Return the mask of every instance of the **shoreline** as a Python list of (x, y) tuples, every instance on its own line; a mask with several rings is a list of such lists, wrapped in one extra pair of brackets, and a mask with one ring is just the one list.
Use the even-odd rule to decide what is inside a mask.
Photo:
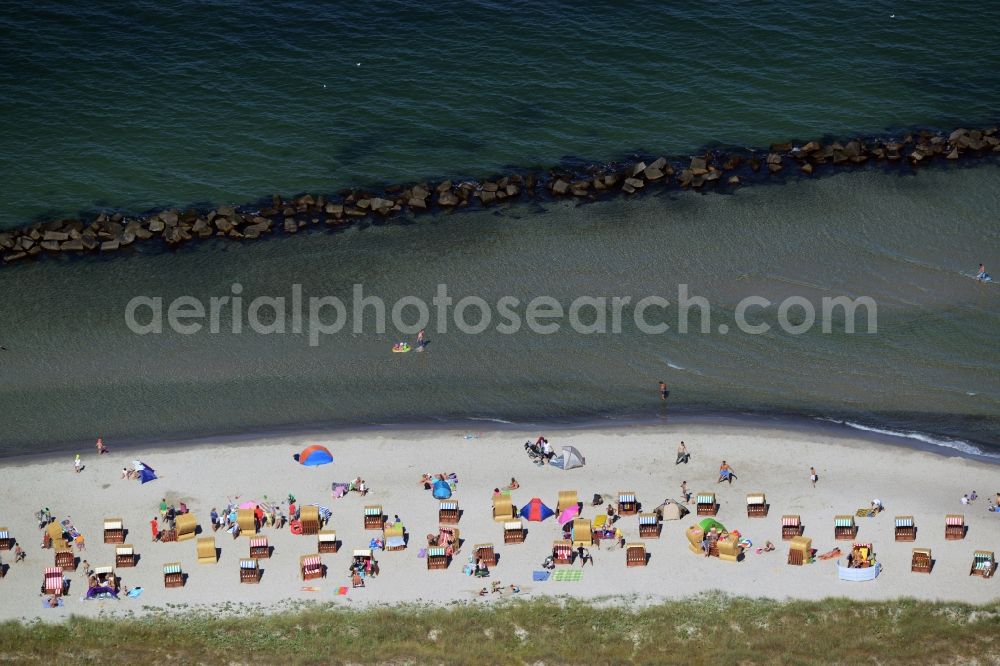
[[(114, 452), (126, 452), (165, 446), (167, 451), (196, 450), (201, 447), (230, 445), (241, 442), (257, 443), (280, 438), (299, 438), (333, 436), (369, 436), (445, 432), (466, 434), (487, 431), (525, 434), (551, 432), (605, 432), (625, 428), (630, 430), (668, 426), (728, 426), (752, 429), (775, 429), (802, 435), (816, 434), (847, 439), (866, 439), (878, 445), (928, 453), (948, 458), (955, 457), (992, 465), (1000, 465), (1000, 455), (982, 452), (981, 443), (948, 437), (956, 446), (948, 446), (934, 433), (897, 431), (887, 426), (861, 424), (845, 417), (814, 416), (805, 414), (736, 412), (705, 412), (690, 410), (658, 417), (586, 418), (557, 420), (513, 421), (489, 417), (406, 423), (340, 424), (332, 422), (277, 426), (241, 432), (229, 432), (150, 438), (132, 438), (126, 443), (106, 442)], [(42, 452), (0, 453), (0, 468), (39, 462), (60, 454), (68, 455), (93, 448), (93, 442), (60, 443)], [(966, 447), (976, 447), (981, 453), (969, 452)], [(928, 437), (941, 443), (929, 442)]]
[[(546, 431), (555, 449), (571, 444), (584, 453), (586, 466), (568, 471), (531, 465), (512, 429), (484, 431), (480, 439), (467, 440), (456, 430), (399, 431), (318, 437), (288, 437), (200, 446), (84, 454), (84, 471), (74, 474), (70, 458), (1, 463), (8, 482), (0, 489), (1, 523), (26, 548), (28, 561), (15, 564), (11, 553), (3, 553), (8, 575), (0, 584), (8, 601), (0, 610), (0, 619), (64, 619), (73, 614), (96, 615), (149, 612), (166, 607), (209, 608), (214, 605), (247, 604), (278, 609), (309, 600), (359, 607), (412, 602), (442, 607), (463, 601), (482, 602), (476, 591), (485, 583), (461, 572), (474, 543), (496, 543), (500, 559), (489, 580), (520, 586), (524, 600), (566, 595), (594, 602), (614, 597), (639, 606), (721, 590), (734, 596), (780, 599), (893, 599), (916, 594), (919, 599), (982, 603), (997, 598), (993, 583), (968, 575), (973, 549), (995, 550), (1000, 515), (985, 512), (996, 469), (959, 456), (945, 457), (903, 447), (872, 446), (871, 438), (730, 423), (670, 425)], [(609, 541), (591, 548), (596, 566), (584, 569), (585, 585), (531, 579), (561, 531), (556, 520), (524, 523), (529, 533), (523, 544), (504, 544), (501, 527), (491, 516), (491, 489), (515, 475), (522, 486), (511, 494), (516, 507), (537, 496), (554, 508), (558, 490), (576, 489), (588, 520), (606, 508), (589, 506), (592, 495), (632, 491), (649, 512), (664, 498), (676, 498), (682, 478), (693, 493), (715, 492), (720, 504), (718, 520), (760, 545), (772, 540), (778, 551), (760, 554), (751, 549), (738, 564), (689, 553), (684, 530), (702, 518), (691, 514), (678, 521), (665, 521), (660, 538), (644, 539), (651, 559), (646, 567), (626, 568), (624, 553)], [(137, 567), (117, 569), (124, 584), (146, 590), (140, 600), (81, 602), (81, 571), (65, 574), (72, 583), (63, 608), (50, 612), (39, 607), (39, 582), (43, 567), (51, 566), (52, 552), (40, 549), (33, 510), (46, 505), (60, 521), (68, 516), (88, 541), (78, 556), (99, 567), (114, 559), (114, 546), (101, 543), (101, 520), (120, 515), (141, 560)], [(208, 509), (248, 500), (276, 502), (290, 492), (302, 503), (329, 507), (341, 550), (323, 557), (328, 577), (303, 584), (297, 568), (299, 556), (316, 552), (316, 539), (269, 527), (262, 531), (274, 548), (260, 585), (240, 585), (237, 566), (250, 540), (208, 528)], [(784, 563), (788, 545), (780, 536), (780, 515), (799, 513), (818, 553), (851, 545), (833, 538), (833, 517), (866, 506), (872, 497), (881, 498), (887, 510), (875, 518), (859, 518), (857, 541), (873, 543), (884, 572), (873, 583), (844, 583), (830, 560), (795, 568)], [(423, 471), (458, 473), (455, 496), (463, 512), (459, 525), (464, 545), (447, 571), (429, 571), (418, 555), (425, 534), (438, 529), (438, 502), (416, 482)], [(411, 538), (405, 551), (377, 553), (382, 574), (362, 588), (338, 596), (353, 549), (365, 547), (374, 533), (362, 527), (362, 508), (371, 503), (401, 517)], [(151, 543), (147, 525), (161, 498), (187, 504), (202, 528), (202, 536), (214, 536), (222, 557), (215, 565), (196, 562), (194, 542)], [(316, 442), (331, 448), (334, 464), (307, 469), (291, 461), (291, 453)], [(156, 468), (159, 478), (147, 485), (120, 479), (120, 469), (136, 456)], [(930, 577), (909, 572), (910, 547), (932, 547), (937, 564)], [(370, 495), (330, 499), (330, 484), (360, 476), (369, 483)], [(916, 542), (893, 542), (892, 515), (913, 514), (919, 531)], [(191, 579), (182, 590), (164, 590), (160, 567), (176, 560)], [(963, 541), (944, 541), (944, 514), (963, 513), (970, 531)], [(771, 509), (765, 520), (746, 517), (745, 493), (765, 492)], [(729, 459), (739, 476), (735, 484), (716, 484), (718, 462)], [(618, 525), (629, 543), (638, 540), (637, 518), (625, 515)], [(690, 444), (691, 464), (675, 465), (673, 451), (681, 438)], [(958, 499), (975, 487), (981, 497), (966, 507)], [(807, 476), (812, 464), (821, 480), (812, 488)], [(315, 583), (319, 592), (300, 588)]]
[(265, 238), (276, 232), (288, 235), (324, 227), (334, 232), (359, 224), (393, 220), (409, 220), (426, 213), (488, 208), (515, 203), (573, 199), (581, 202), (600, 201), (615, 196), (629, 196), (687, 190), (727, 192), (750, 185), (782, 182), (790, 178), (812, 178), (875, 165), (887, 172), (911, 173), (924, 166), (942, 162), (958, 165), (991, 162), (1000, 152), (1000, 134), (996, 125), (979, 129), (919, 130), (838, 140), (829, 136), (807, 141), (785, 141), (764, 147), (729, 148), (707, 147), (694, 156), (655, 156), (651, 153), (635, 153), (628, 159), (594, 163), (579, 160), (534, 171), (513, 169), (506, 174), (487, 178), (386, 185), (372, 190), (360, 188), (341, 189), (337, 194), (305, 194), (286, 199), (276, 194), (253, 203), (181, 210), (171, 208), (130, 215), (111, 208), (73, 218), (35, 222), (0, 231), (0, 258), (4, 266), (47, 255), (87, 256), (126, 252), (134, 243), (154, 245), (161, 250), (177, 248), (191, 241), (212, 239), (253, 240)]

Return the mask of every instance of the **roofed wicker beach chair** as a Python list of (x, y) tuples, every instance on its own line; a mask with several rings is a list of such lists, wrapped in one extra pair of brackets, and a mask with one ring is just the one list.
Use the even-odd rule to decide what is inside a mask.
[(103, 540), (105, 544), (117, 544), (124, 543), (125, 537), (125, 532), (122, 518), (105, 518), (103, 524)]
[(303, 535), (317, 535), (321, 526), (319, 508), (314, 505), (301, 506), (299, 513), (299, 518)]
[(249, 550), (249, 557), (253, 559), (268, 559), (271, 555), (271, 549), (269, 545), (268, 538), (264, 536), (255, 536), (250, 539)]
[(450, 560), (445, 547), (436, 546), (427, 548), (427, 570), (442, 570), (448, 568)]
[(339, 543), (337, 539), (336, 531), (332, 530), (321, 530), (318, 535), (318, 549), (319, 553), (336, 553), (339, 549)]
[(60, 596), (64, 594), (66, 590), (66, 582), (64, 578), (62, 567), (55, 567), (49, 567), (44, 569), (43, 576), (42, 593), (45, 594)]
[(579, 503), (577, 491), (573, 490), (567, 491), (559, 491), (556, 512), (558, 514), (568, 508), (579, 505)]
[(964, 515), (960, 514), (948, 514), (945, 518), (945, 540), (961, 540), (965, 538), (967, 531), (964, 520)]
[(257, 526), (255, 514), (253, 509), (247, 508), (237, 510), (237, 523), (239, 530), (239, 535), (251, 537), (257, 534)]
[(164, 587), (167, 588), (184, 587), (184, 576), (179, 562), (165, 564), (163, 567)]
[(930, 573), (933, 565), (931, 554), (931, 549), (927, 548), (912, 548), (911, 572)]
[(240, 583), (257, 584), (261, 578), (262, 572), (256, 559), (249, 558), (240, 560)]
[(718, 513), (718, 505), (715, 494), (711, 492), (703, 492), (696, 495), (697, 515), (713, 516)]
[(853, 515), (839, 515), (834, 518), (835, 536), (835, 540), (853, 540), (857, 534), (857, 528)]
[(510, 544), (523, 543), (525, 539), (525, 532), (522, 521), (518, 520), (513, 521), (508, 521), (504, 523), (504, 544)]
[(439, 523), (444, 524), (457, 524), (461, 518), (457, 501), (451, 500), (440, 501), (439, 508)]
[(10, 533), (7, 527), (0, 527), (0, 550), (13, 550), (15, 539), (11, 537)]
[(572, 564), (574, 556), (574, 552), (572, 544), (570, 541), (562, 540), (558, 540), (553, 543), (553, 552), (552, 554), (555, 564), (561, 564), (568, 565)]
[(493, 519), (497, 522), (505, 522), (514, 520), (516, 518), (515, 509), (509, 496), (503, 495), (498, 495), (493, 497)]
[(137, 556), (132, 545), (128, 544), (122, 544), (115, 547), (115, 566), (125, 568), (134, 567), (136, 566)]
[(386, 523), (382, 505), (368, 505), (364, 507), (364, 529), (369, 530), (383, 530)]
[(197, 531), (197, 520), (192, 512), (178, 515), (175, 519), (176, 541), (183, 541), (195, 538)]
[(782, 530), (782, 540), (790, 540), (797, 536), (799, 536), (803, 533), (803, 529), (799, 515), (783, 515), (781, 520)]
[(641, 542), (634, 542), (626, 545), (626, 567), (647, 566), (647, 554), (645, 544)]
[(574, 518), (572, 522), (571, 533), (572, 544), (574, 548), (581, 546), (593, 546), (593, 534), (591, 521), (584, 518)]
[(715, 547), (717, 548), (720, 561), (739, 562), (742, 558), (743, 548), (740, 544), (740, 538), (734, 534), (729, 534), (720, 538), (716, 542)]
[(478, 544), (473, 547), (473, 555), (475, 559), (481, 560), (488, 566), (496, 566), (498, 559), (493, 543), (485, 543), (483, 544)]
[(619, 492), (618, 499), (618, 510), (620, 515), (634, 515), (638, 513), (639, 509), (639, 505), (634, 491), (625, 491)]
[(59, 567), (64, 571), (75, 571), (77, 567), (77, 563), (75, 554), (69, 546), (56, 546), (54, 561), (55, 566)]
[(326, 568), (322, 562), (319, 553), (300, 556), (300, 572), (302, 580), (309, 580), (323, 578), (326, 576)]
[(992, 577), (996, 570), (997, 564), (993, 551), (981, 550), (975, 550), (973, 561), (970, 571), (970, 575), (980, 576), (984, 578), (988, 578)]
[(197, 560), (199, 564), (217, 564), (217, 553), (215, 537), (198, 537), (196, 546), (197, 552)]
[(896, 541), (915, 541), (916, 537), (916, 529), (913, 516), (895, 516), (894, 537)]
[(655, 513), (643, 513), (638, 516), (639, 526), (639, 536), (642, 538), (650, 538), (657, 539), (660, 537), (662, 526), (659, 515)]
[(808, 562), (811, 556), (811, 538), (806, 537), (799, 535), (795, 535), (791, 540), (788, 556), (788, 565), (800, 566)]
[(769, 507), (764, 493), (751, 493), (747, 495), (747, 513), (748, 517), (766, 517), (768, 513)]

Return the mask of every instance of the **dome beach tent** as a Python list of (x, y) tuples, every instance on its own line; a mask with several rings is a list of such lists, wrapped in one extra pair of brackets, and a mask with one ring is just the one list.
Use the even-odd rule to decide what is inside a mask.
[(133, 469), (138, 473), (141, 485), (158, 478), (155, 473), (154, 469), (138, 460), (133, 460)]
[(300, 454), (295, 454), (293, 457), (296, 461), (305, 466), (317, 466), (332, 463), (333, 459), (332, 455), (326, 447), (319, 445), (311, 445), (303, 450)]
[(689, 513), (689, 510), (678, 502), (674, 500), (666, 500), (659, 508), (662, 520), (679, 520)]
[(554, 511), (543, 503), (538, 497), (531, 499), (521, 510), (519, 515), (526, 520), (531, 521), (540, 522), (554, 515)]
[(432, 489), (433, 497), (440, 500), (451, 498), (452, 492), (449, 483), (443, 479), (439, 479), (434, 482)]
[(553, 458), (550, 464), (561, 469), (566, 470), (581, 467), (585, 465), (585, 459), (577, 448), (570, 446), (564, 446), (559, 456)]

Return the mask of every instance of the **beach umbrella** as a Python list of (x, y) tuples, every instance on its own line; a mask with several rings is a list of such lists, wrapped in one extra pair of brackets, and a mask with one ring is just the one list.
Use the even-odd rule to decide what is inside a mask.
[(434, 482), (432, 490), (433, 497), (440, 500), (451, 498), (452, 492), (449, 483), (443, 479), (439, 479)]
[(523, 507), (520, 512), (521, 517), (529, 521), (533, 521), (540, 522), (554, 515), (555, 512), (544, 504), (538, 497), (532, 499)]
[(307, 466), (317, 466), (334, 462), (331, 452), (326, 447), (319, 445), (311, 445), (303, 450), (300, 454), (293, 457), (301, 464)]
[(557, 521), (562, 525), (566, 523), (579, 515), (580, 510), (579, 508), (579, 504), (573, 504), (572, 506), (568, 507), (561, 512)]

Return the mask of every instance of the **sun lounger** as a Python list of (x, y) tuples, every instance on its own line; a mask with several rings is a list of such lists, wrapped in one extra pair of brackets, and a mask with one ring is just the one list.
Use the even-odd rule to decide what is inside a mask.
[(67, 546), (61, 546), (56, 549), (54, 561), (55, 566), (59, 567), (62, 571), (75, 571), (77, 567), (76, 557), (73, 551)]
[(493, 496), (493, 519), (497, 522), (505, 522), (514, 520), (516, 517), (514, 508), (510, 496), (501, 495)]
[(103, 525), (103, 539), (105, 544), (117, 544), (124, 543), (125, 537), (125, 531), (123, 527), (123, 522), (121, 518), (105, 518)]
[(336, 553), (339, 549), (339, 543), (337, 539), (336, 531), (330, 530), (321, 530), (318, 534), (318, 553)]
[(659, 516), (655, 513), (644, 513), (639, 515), (638, 519), (639, 523), (639, 536), (642, 538), (650, 538), (657, 539), (660, 537), (662, 526)]
[(239, 531), (239, 535), (251, 537), (257, 534), (257, 527), (255, 514), (253, 509), (237, 509), (237, 523)]
[(895, 541), (915, 541), (916, 537), (916, 528), (914, 524), (913, 516), (896, 516), (895, 520), (894, 535)]
[(570, 541), (558, 540), (553, 543), (553, 558), (556, 564), (562, 564), (569, 565), (573, 563), (574, 553), (573, 547)]
[(639, 509), (639, 505), (634, 491), (630, 491), (626, 492), (620, 492), (618, 498), (619, 514), (623, 515), (634, 515), (638, 513)]
[(384, 529), (385, 520), (382, 505), (369, 505), (364, 507), (364, 529), (369, 530), (378, 530), (380, 531)]
[(444, 547), (429, 547), (427, 550), (427, 569), (430, 570), (447, 569), (450, 563), (450, 559), (447, 554), (447, 549)]
[(117, 545), (115, 551), (115, 566), (124, 568), (133, 567), (136, 565), (136, 556), (133, 545), (128, 544)]
[(445, 501), (441, 501), (439, 507), (439, 523), (444, 524), (457, 524), (461, 518), (457, 501), (451, 500), (447, 500)]
[(0, 527), (0, 550), (12, 550), (14, 546), (15, 540), (11, 536), (7, 527)]
[(912, 548), (911, 572), (930, 573), (933, 565), (931, 554), (931, 549), (927, 548)]
[(837, 515), (834, 520), (835, 534), (834, 536), (835, 540), (853, 540), (857, 534), (857, 527), (853, 515)]
[(313, 554), (300, 556), (300, 572), (302, 580), (310, 580), (314, 579), (325, 578), (326, 574), (326, 568), (323, 564), (319, 554)]
[(163, 567), (164, 587), (167, 588), (184, 587), (184, 576), (179, 562), (165, 564)]
[(44, 570), (43, 577), (42, 594), (61, 596), (65, 593), (66, 585), (63, 574), (63, 569), (57, 566), (55, 567), (49, 567)]
[(782, 527), (782, 540), (790, 540), (797, 536), (801, 535), (803, 531), (799, 515), (783, 515), (781, 523)]
[(710, 492), (708, 493), (699, 493), (696, 495), (697, 515), (714, 516), (718, 514), (718, 505), (715, 494)]
[(496, 566), (498, 559), (493, 543), (485, 543), (483, 544), (478, 544), (473, 547), (473, 555), (475, 559), (480, 559), (488, 566)]
[(974, 559), (970, 571), (970, 575), (980, 576), (984, 578), (988, 578), (992, 577), (997, 567), (997, 565), (993, 551), (979, 550), (974, 551)]
[(321, 527), (320, 520), (320, 516), (319, 507), (312, 505), (308, 505), (300, 507), (300, 521), (303, 535), (317, 535)]
[(571, 532), (572, 544), (574, 548), (581, 546), (593, 546), (593, 534), (590, 520), (583, 518), (574, 518), (572, 523)]
[(384, 542), (384, 550), (389, 551), (400, 551), (406, 549), (406, 543), (404, 531), (404, 526), (400, 523), (396, 523), (391, 526), (385, 527), (383, 532)]
[(240, 559), (240, 583), (257, 584), (260, 580), (262, 572), (256, 559)]
[(757, 517), (766, 517), (768, 513), (769, 507), (764, 493), (752, 493), (747, 495), (747, 515), (752, 518)]
[(626, 567), (647, 566), (647, 556), (645, 544), (641, 542), (627, 544), (626, 549)]
[(794, 536), (791, 540), (788, 558), (788, 565), (800, 566), (808, 562), (812, 553), (811, 544), (811, 538), (800, 536)]
[(251, 538), (249, 546), (249, 557), (253, 559), (266, 559), (270, 558), (271, 552), (267, 537), (257, 536)]
[(184, 513), (175, 518), (176, 541), (184, 541), (196, 538), (197, 526), (197, 520), (193, 513)]
[(525, 532), (522, 521), (518, 520), (516, 521), (508, 521), (504, 523), (504, 543), (507, 544), (523, 543), (525, 539)]
[(199, 537), (197, 540), (197, 560), (199, 564), (217, 564), (217, 553), (215, 537)]
[(564, 509), (579, 505), (579, 502), (577, 492), (578, 491), (573, 490), (569, 491), (559, 491), (557, 505), (556, 513), (560, 514)]
[(964, 515), (958, 514), (948, 514), (945, 519), (945, 540), (961, 540), (965, 538), (967, 531), (964, 521)]

